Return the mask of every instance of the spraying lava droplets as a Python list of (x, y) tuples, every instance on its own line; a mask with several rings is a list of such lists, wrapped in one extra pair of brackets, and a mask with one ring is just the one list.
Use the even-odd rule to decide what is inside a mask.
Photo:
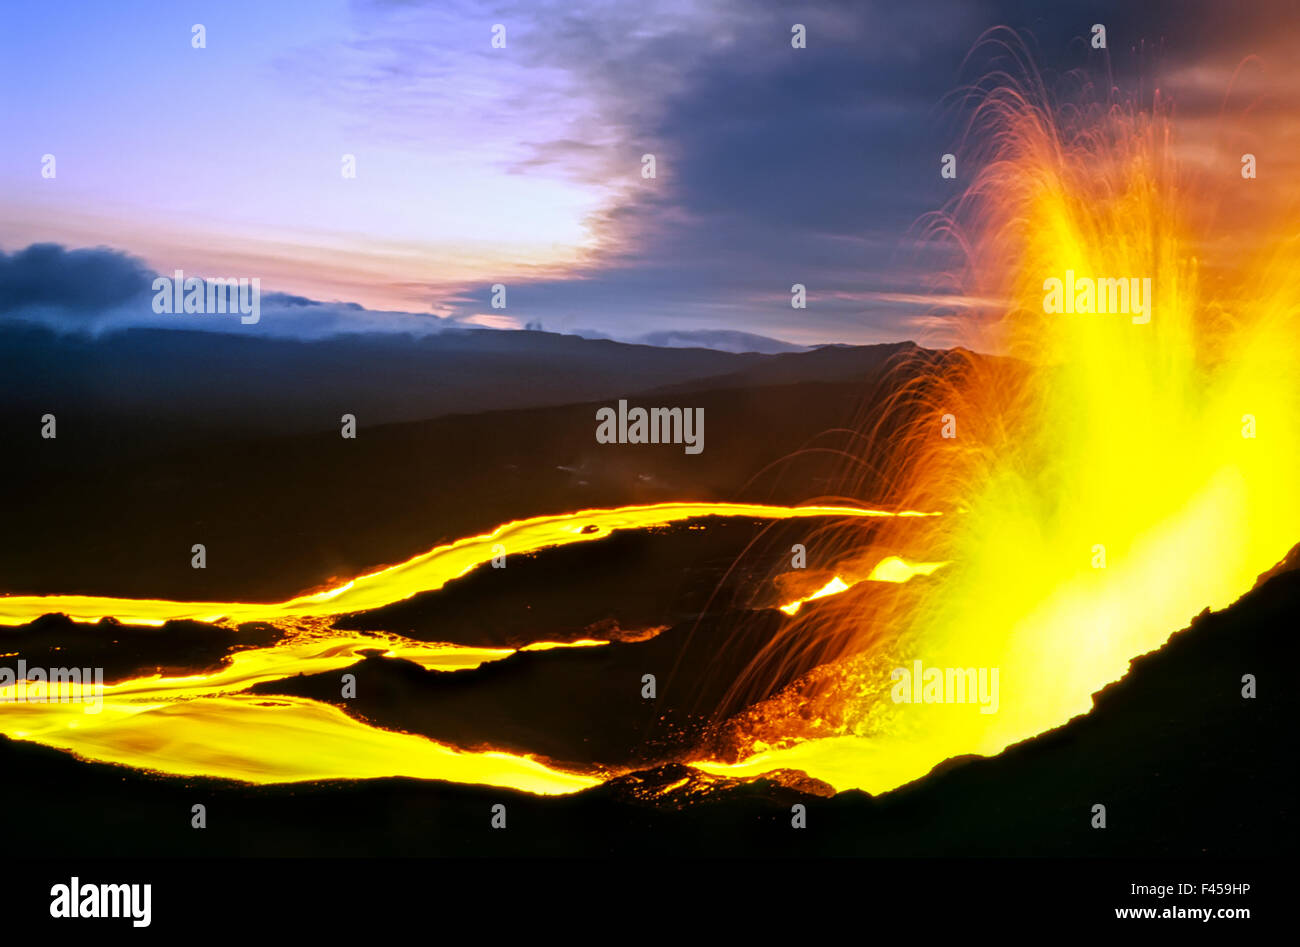
[[(967, 299), (1004, 301), (997, 311), (973, 311), (965, 321), (971, 346), (1010, 358), (976, 357), (958, 348), (943, 362), (916, 364), (894, 407), (911, 419), (891, 449), (891, 497), (905, 506), (961, 512), (923, 522), (906, 537), (888, 522), (875, 538), (886, 546), (924, 548), (927, 557), (948, 562), (916, 595), (871, 601), (829, 596), (814, 618), (792, 627), (787, 646), (823, 649), (817, 669), (722, 724), (717, 754), (694, 763), (711, 774), (743, 776), (796, 768), (837, 788), (881, 793), (918, 778), (946, 759), (965, 754), (991, 755), (1090, 710), (1092, 693), (1125, 675), (1130, 659), (1155, 649), (1202, 609), (1227, 607), (1288, 552), (1300, 527), (1299, 465), (1300, 262), (1293, 219), (1282, 218), (1253, 257), (1209, 260), (1210, 186), (1180, 166), (1174, 120), (1158, 93), (1147, 107), (1118, 102), (1054, 108), (1039, 84), (1000, 81), (981, 95), (971, 123), (984, 143), (964, 163), (981, 171), (934, 231), (958, 235), (966, 257), (959, 281)], [(918, 661), (946, 677), (998, 670), (1003, 694), (996, 714), (941, 698), (903, 703), (892, 692), (897, 671)], [(1098, 285), (1119, 296), (1120, 280), (1149, 280), (1144, 315), (1132, 317), (1097, 307)], [(1070, 311), (1055, 311), (1047, 299), (1065, 272), (1087, 279)]]

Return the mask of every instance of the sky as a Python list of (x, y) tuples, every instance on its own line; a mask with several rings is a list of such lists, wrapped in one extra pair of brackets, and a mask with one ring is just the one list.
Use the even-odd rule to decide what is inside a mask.
[[(954, 197), (961, 183), (940, 178), (940, 157), (961, 145), (960, 90), (995, 63), (980, 37), (1002, 24), (1020, 32), (1049, 79), (1079, 68), (1174, 96), (1189, 158), (1213, 164), (1229, 144), (1266, 155), (1292, 197), (1296, 189), (1297, 12), (1295, 3), (930, 0), (923, 2), (603, 2), (536, 0), (518, 3), (249, 0), (86, 3), (47, 2), (6, 6), (0, 28), (0, 318), (39, 318), (65, 327), (163, 324), (139, 289), (153, 274), (260, 278), (270, 314), (255, 327), (223, 323), (223, 330), (312, 335), (354, 329), (431, 331), (451, 323), (636, 338), (648, 333), (746, 332), (804, 344), (922, 339), (960, 301), (933, 279), (950, 257), (918, 240), (922, 220)], [(1090, 26), (1107, 25), (1107, 54), (1087, 48)], [(794, 283), (807, 286), (807, 309), (789, 305)], [(490, 306), (492, 285), (506, 285), (506, 308)], [(793, 24), (806, 26), (806, 49), (791, 46)], [(655, 178), (642, 176), (644, 154), (655, 155)], [(355, 156), (355, 178), (342, 174), (344, 155)], [(42, 176), (46, 154), (55, 156), (55, 177)], [(505, 48), (491, 45), (497, 24), (504, 26)], [(194, 25), (203, 26), (205, 47), (193, 47)]]

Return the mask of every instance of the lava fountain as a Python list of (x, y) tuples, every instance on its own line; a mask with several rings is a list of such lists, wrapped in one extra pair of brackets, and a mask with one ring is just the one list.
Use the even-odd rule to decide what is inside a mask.
[[(974, 356), (963, 348), (909, 367), (914, 377), (895, 394), (891, 409), (908, 422), (872, 448), (887, 454), (890, 491), (906, 507), (952, 512), (900, 529), (886, 521), (871, 541), (952, 564), (881, 602), (840, 594), (801, 610), (784, 635), (788, 646), (825, 649), (821, 667), (727, 723), (717, 759), (697, 762), (707, 772), (742, 776), (793, 767), (843, 789), (883, 792), (917, 778), (948, 757), (992, 754), (1090, 710), (1092, 693), (1125, 675), (1130, 659), (1159, 647), (1202, 609), (1228, 606), (1300, 539), (1300, 371), (1300, 258), (1294, 214), (1274, 228), (1256, 221), (1250, 240), (1222, 241), (1216, 193), (1259, 184), (1240, 179), (1238, 155), (1195, 173), (1180, 161), (1176, 118), (1167, 101), (1053, 105), (1040, 82), (1008, 82), (1003, 74), (971, 110), (974, 142), (962, 166), (980, 169), (961, 197), (932, 226), (962, 248), (961, 286), (968, 299), (1001, 300), (995, 311), (972, 311), (964, 321), (970, 347), (1000, 356)], [(918, 703), (898, 681), (917, 660), (936, 671), (998, 669), (1001, 693), (996, 709), (954, 702), (941, 684)], [(1146, 315), (1098, 311), (1099, 293), (1062, 312), (1048, 296), (1068, 275), (1075, 288), (1110, 279), (1150, 281)], [(1236, 686), (1233, 669), (1225, 669), (1224, 687)]]

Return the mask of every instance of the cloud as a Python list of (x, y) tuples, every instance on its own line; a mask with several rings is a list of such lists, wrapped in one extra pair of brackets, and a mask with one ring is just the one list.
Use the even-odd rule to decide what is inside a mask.
[[(96, 334), (127, 328), (150, 327), (281, 337), (316, 338), (348, 333), (381, 332), (428, 334), (456, 327), (456, 322), (426, 313), (366, 309), (355, 302), (314, 300), (304, 296), (268, 291), (260, 293), (261, 320), (255, 325), (243, 325), (238, 314), (155, 313), (153, 309), (153, 281), (159, 274), (128, 254), (106, 247), (72, 249), (44, 242), (10, 253), (0, 252), (0, 321), (36, 323), (62, 331)], [(218, 275), (185, 272), (185, 278)]]
[[(344, 62), (347, 107), (402, 129), (430, 128), (428, 109), (464, 84), (485, 83), (474, 100), (493, 161), (526, 178), (560, 175), (602, 189), (607, 199), (586, 223), (594, 238), (583, 258), (555, 273), (516, 271), (510, 279), (512, 311), (563, 329), (589, 327), (619, 338), (651, 328), (672, 332), (727, 328), (818, 342), (887, 338), (909, 303), (867, 308), (850, 297), (869, 291), (915, 293), (933, 258), (915, 256), (908, 232), (919, 216), (942, 205), (955, 188), (938, 177), (938, 157), (952, 146), (938, 115), (962, 57), (991, 21), (989, 4), (942, 0), (924, 12), (894, 3), (834, 3), (795, 10), (776, 0), (724, 0), (689, 4), (660, 0), (634, 9), (614, 3), (501, 4), (488, 20), (509, 25), (509, 50), (490, 51), (482, 35), (482, 12), (466, 25), (452, 6), (366, 5), (363, 40), (320, 62)], [(458, 72), (411, 38), (457, 36)], [(472, 291), (459, 299), (440, 298), (446, 315), (467, 320), (483, 305)], [(794, 282), (806, 283), (817, 305), (792, 317), (788, 294)], [(791, 23), (808, 27), (808, 49), (791, 48)], [(658, 178), (640, 178), (643, 153), (656, 154)]]
[(118, 306), (148, 290), (154, 275), (143, 263), (124, 253), (104, 247), (69, 250), (57, 244), (38, 243), (10, 254), (0, 251), (0, 315), (27, 309), (59, 309), (75, 313), (90, 313)]
[[(273, 291), (260, 293), (261, 320), (255, 325), (242, 325), (237, 314), (154, 313), (152, 281), (159, 275), (131, 256), (110, 248), (68, 249), (58, 244), (37, 244), (12, 253), (0, 252), (0, 323), (35, 323), (61, 331), (96, 335), (131, 328), (165, 328), (267, 337), (317, 338), (360, 333), (399, 333), (421, 335), (475, 328), (514, 330), (525, 326), (516, 315), (479, 312), (467, 317), (443, 318), (427, 313), (368, 309), (354, 302), (324, 301)], [(732, 330), (684, 330), (609, 334), (585, 329), (572, 334), (664, 347), (700, 347), (736, 352), (777, 352), (798, 350), (800, 346), (751, 333)], [(537, 331), (546, 331), (538, 320), (525, 327)]]
[(669, 331), (646, 333), (632, 341), (657, 347), (688, 348), (707, 348), (736, 353), (777, 354), (787, 352), (804, 351), (805, 347), (750, 333), (733, 330), (697, 330), (693, 331)]

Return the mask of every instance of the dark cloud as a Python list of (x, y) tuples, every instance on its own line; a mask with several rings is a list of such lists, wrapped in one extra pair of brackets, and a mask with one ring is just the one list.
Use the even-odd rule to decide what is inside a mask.
[[(723, 8), (717, 28), (682, 32), (667, 42), (618, 44), (600, 24), (566, 18), (550, 25), (544, 54), (548, 63), (584, 62), (592, 83), (619, 106), (608, 110), (632, 165), (644, 151), (656, 153), (659, 173), (594, 222), (604, 241), (602, 253), (570, 278), (536, 281), (512, 289), (512, 305), (549, 324), (592, 325), (611, 334), (647, 320), (687, 328), (724, 326), (812, 340), (907, 337), (930, 308), (936, 281), (953, 257), (917, 242), (925, 216), (944, 207), (962, 185), (939, 177), (941, 155), (961, 152), (972, 101), (960, 92), (1000, 71), (1022, 80), (1038, 79), (1063, 96), (1085, 94), (1104, 102), (1114, 86), (1147, 102), (1166, 77), (1191, 65), (1230, 69), (1275, 31), (1296, 31), (1295, 17), (1274, 0), (1243, 9), (1202, 0), (1086, 0), (931, 0), (925, 3), (847, 2), (811, 6), (758, 2)], [(808, 286), (809, 309), (793, 314), (787, 296), (794, 281)], [(1088, 43), (1094, 23), (1106, 25), (1108, 50), (1093, 50)], [(792, 49), (789, 30), (796, 21), (807, 26), (807, 49)], [(1202, 112), (1212, 104), (1190, 95), (1189, 105)], [(563, 156), (573, 147), (567, 139), (551, 147)]]
[(155, 274), (141, 262), (124, 253), (104, 247), (68, 250), (57, 244), (41, 243), (10, 253), (0, 252), (0, 313), (12, 313), (21, 309), (50, 307), (75, 312), (91, 313), (118, 306), (148, 292)]
[[(63, 332), (98, 334), (131, 327), (155, 327), (266, 336), (320, 338), (341, 334), (366, 332), (430, 334), (455, 325), (432, 314), (369, 310), (354, 302), (325, 301), (271, 291), (259, 293), (260, 317), (256, 325), (243, 325), (238, 313), (189, 314), (153, 312), (153, 281), (159, 274), (138, 260), (119, 251), (104, 247), (69, 249), (57, 244), (35, 244), (12, 253), (0, 253), (0, 321), (42, 324)], [(202, 278), (204, 274), (189, 273), (185, 276)]]

